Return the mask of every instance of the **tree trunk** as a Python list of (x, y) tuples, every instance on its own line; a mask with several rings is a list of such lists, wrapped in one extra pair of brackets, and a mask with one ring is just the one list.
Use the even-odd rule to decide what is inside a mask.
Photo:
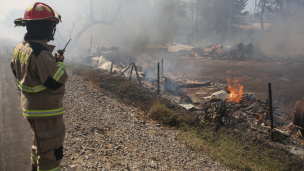
[(198, 0), (196, 0), (196, 14), (195, 18), (196, 16), (195, 21), (195, 27), (194, 38), (194, 42), (198, 41), (197, 40), (197, 35), (198, 21), (198, 12), (199, 14), (198, 5)]
[(264, 22), (263, 18), (265, 5), (265, 0), (261, 0), (263, 1), (262, 4), (262, 9), (260, 18), (261, 26), (261, 30), (264, 31)]
[(78, 42), (79, 39), (84, 32), (88, 30), (86, 29), (88, 29), (93, 25), (97, 24), (99, 23), (94, 23), (91, 21), (89, 21), (85, 23), (82, 29), (78, 32), (74, 38), (74, 41), (77, 42)]
[(194, 6), (193, 8), (194, 4), (193, 0), (191, 2), (191, 13), (192, 27), (191, 42), (192, 46), (194, 43), (194, 27), (195, 29), (194, 24)]

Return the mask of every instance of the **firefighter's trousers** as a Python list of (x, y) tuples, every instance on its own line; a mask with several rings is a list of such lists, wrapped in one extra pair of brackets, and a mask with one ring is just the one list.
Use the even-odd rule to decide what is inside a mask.
[(52, 119), (28, 119), (31, 126), (32, 132), (34, 136), (33, 141), (32, 152), (31, 156), (32, 162), (32, 166), (38, 168), (38, 171), (55, 171), (59, 170), (61, 160), (63, 156), (63, 145), (65, 134), (65, 127), (62, 114), (60, 118)]

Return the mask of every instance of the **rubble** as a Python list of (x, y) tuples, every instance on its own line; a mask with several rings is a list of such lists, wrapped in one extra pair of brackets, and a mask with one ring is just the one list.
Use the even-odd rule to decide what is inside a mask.
[(103, 47), (105, 46), (101, 47), (97, 46), (93, 46), (93, 47), (87, 49), (89, 54), (89, 56), (100, 56), (103, 54), (101, 53), (110, 52), (119, 51), (119, 46)]
[(254, 47), (253, 42), (246, 44), (240, 43), (234, 46), (230, 47), (229, 47), (228, 51), (224, 51), (224, 48), (223, 44), (216, 44), (208, 46), (205, 48), (193, 48), (191, 52), (191, 53), (188, 54), (188, 56), (193, 57), (203, 57), (211, 59), (227, 60), (231, 60), (252, 61), (258, 61), (263, 62), (270, 59), (262, 55), (262, 54), (258, 47)]
[(194, 47), (193, 46), (189, 46), (181, 44), (176, 44), (172, 46), (171, 45), (168, 49), (168, 52), (178, 52), (185, 51), (183, 52), (187, 51), (191, 51)]

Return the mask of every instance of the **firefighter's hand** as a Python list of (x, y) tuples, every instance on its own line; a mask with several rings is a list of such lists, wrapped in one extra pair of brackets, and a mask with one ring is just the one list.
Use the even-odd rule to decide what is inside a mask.
[(64, 55), (61, 56), (57, 51), (56, 53), (57, 57), (57, 61), (62, 61), (63, 63), (64, 59)]

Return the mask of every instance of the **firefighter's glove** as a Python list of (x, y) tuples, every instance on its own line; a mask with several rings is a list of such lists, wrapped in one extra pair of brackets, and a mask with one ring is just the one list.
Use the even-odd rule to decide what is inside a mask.
[(63, 62), (64, 60), (64, 54), (63, 56), (64, 51), (62, 50), (58, 50), (55, 54), (56, 62)]

